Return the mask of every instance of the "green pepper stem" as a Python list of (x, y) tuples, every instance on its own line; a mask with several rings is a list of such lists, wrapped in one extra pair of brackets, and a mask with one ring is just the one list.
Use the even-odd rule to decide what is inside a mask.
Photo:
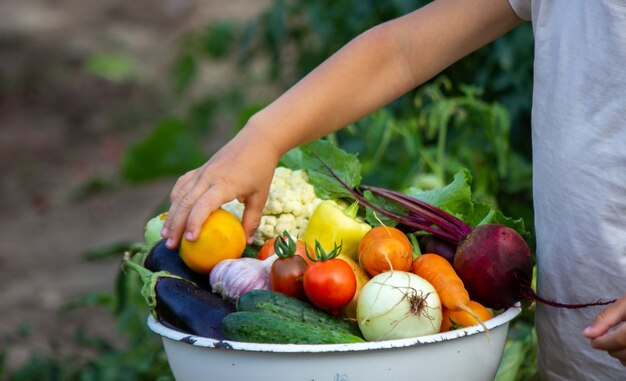
[(359, 209), (359, 202), (355, 201), (348, 207), (344, 209), (343, 213), (348, 217), (352, 219), (356, 219)]

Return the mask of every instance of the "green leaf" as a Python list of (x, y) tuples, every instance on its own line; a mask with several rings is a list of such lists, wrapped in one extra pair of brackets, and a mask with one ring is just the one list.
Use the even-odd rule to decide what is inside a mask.
[(455, 175), (452, 182), (442, 187), (425, 191), (415, 188), (410, 188), (406, 193), (423, 201), (456, 215), (464, 215), (470, 213), (473, 207), (472, 194), (471, 188), (472, 178), (471, 174), (467, 169), (463, 168)]
[(133, 79), (136, 73), (135, 66), (131, 59), (127, 56), (119, 54), (113, 54), (101, 53), (89, 56), (84, 64), (84, 70), (91, 74), (116, 83), (122, 83), (127, 82)]
[(165, 120), (159, 124), (145, 140), (130, 147), (125, 154), (122, 166), (123, 177), (131, 183), (138, 183), (169, 175), (180, 175), (203, 164), (207, 160), (199, 146), (198, 141), (189, 131), (187, 125), (177, 120)]
[(472, 181), (472, 177), (467, 169), (463, 168), (455, 174), (453, 181), (444, 187), (423, 191), (416, 188), (410, 188), (406, 193), (411, 196), (433, 205), (450, 213), (461, 219), (470, 226), (475, 226), (492, 223), (493, 224), (501, 224), (513, 228), (518, 232), (526, 239), (530, 238), (530, 233), (526, 229), (523, 219), (514, 219), (505, 215), (491, 205), (477, 201), (474, 199), (471, 187)]
[(280, 160), (278, 164), (279, 166), (287, 168), (294, 170), (299, 170), (303, 168), (302, 164), (303, 160), (303, 154), (301, 149), (298, 147), (291, 150), (286, 153)]
[(315, 188), (316, 193), (320, 198), (325, 199), (353, 198), (351, 194), (338, 180), (333, 177), (323, 163), (327, 165), (349, 186), (353, 188), (361, 184), (361, 164), (356, 155), (351, 154), (324, 140), (318, 140), (301, 147), (302, 157), (302, 169), (306, 170), (310, 181)]
[[(367, 207), (365, 209), (365, 217), (367, 222), (372, 226), (377, 226), (381, 225), (388, 226), (396, 226), (398, 222), (373, 211), (371, 208)], [(379, 206), (386, 210), (395, 211), (393, 212), (402, 213), (406, 211), (404, 209), (389, 201), (385, 199), (376, 197), (371, 191), (365, 191), (363, 194), (364, 198), (369, 201), (375, 205)]]
[(222, 21), (212, 22), (207, 28), (203, 40), (204, 50), (211, 58), (223, 58), (229, 53), (231, 46), (235, 38), (235, 32), (234, 27), (229, 21), (223, 20)]
[(472, 226), (477, 226), (492, 223), (496, 223), (496, 211), (488, 204), (484, 203), (476, 202), (473, 209), (473, 213), (465, 215), (465, 222)]
[(524, 221), (522, 218), (515, 219), (507, 216), (499, 210), (494, 209), (491, 205), (485, 203), (475, 202), (473, 206), (473, 213), (466, 215), (464, 221), (471, 226), (477, 226), (487, 224), (498, 224), (507, 226), (515, 230), (528, 240), (530, 237), (530, 232), (526, 229)]
[(197, 63), (195, 58), (190, 54), (182, 54), (178, 59), (174, 66), (172, 77), (174, 89), (178, 92), (182, 92), (187, 89), (193, 80), (196, 76), (197, 72)]
[(522, 235), (526, 240), (530, 239), (531, 234), (526, 228), (524, 220), (521, 218), (514, 219), (514, 218), (504, 215), (500, 210), (496, 210), (493, 218), (490, 223), (501, 224), (512, 228)]

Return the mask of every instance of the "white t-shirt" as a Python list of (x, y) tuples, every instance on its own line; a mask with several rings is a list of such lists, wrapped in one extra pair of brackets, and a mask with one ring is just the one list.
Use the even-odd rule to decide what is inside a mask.
[[(626, 0), (508, 0), (518, 16), (532, 22), (535, 41), (532, 123), (533, 155), (533, 187), (537, 245), (538, 293), (543, 297), (565, 303), (580, 303), (617, 298), (626, 291)], [(604, 307), (598, 307), (570, 310), (537, 305), (536, 324), (539, 341), (539, 365), (544, 379), (554, 381), (592, 380), (597, 381), (626, 380), (626, 368), (605, 352), (593, 349), (581, 333)]]

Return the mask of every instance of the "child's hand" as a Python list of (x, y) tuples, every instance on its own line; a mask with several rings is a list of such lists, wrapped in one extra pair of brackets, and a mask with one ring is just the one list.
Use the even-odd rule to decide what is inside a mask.
[[(620, 324), (626, 320), (626, 294), (625, 294), (599, 314), (591, 325), (585, 329), (583, 333), (585, 337), (591, 339), (591, 346), (596, 349), (603, 350), (626, 366), (626, 324)], [(609, 332), (610, 328), (616, 328), (614, 329)]]
[(245, 204), (245, 208), (242, 223), (249, 243), (259, 223), (267, 197), (274, 170), (280, 157), (271, 143), (263, 139), (242, 132), (222, 148), (204, 165), (187, 173), (179, 178), (170, 194), (171, 205), (161, 235), (166, 239), (168, 248), (177, 247), (183, 234), (190, 242), (196, 239), (202, 225), (210, 213), (216, 210), (223, 204), (236, 198)]

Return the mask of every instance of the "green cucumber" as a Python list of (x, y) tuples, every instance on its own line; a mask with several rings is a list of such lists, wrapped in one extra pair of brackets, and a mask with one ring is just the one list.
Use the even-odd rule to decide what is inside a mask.
[(224, 335), (229, 340), (244, 342), (281, 344), (329, 344), (365, 342), (361, 337), (331, 329), (312, 326), (308, 323), (300, 322), (269, 312), (259, 311), (240, 311), (228, 314), (222, 321)]
[(332, 316), (328, 313), (317, 308), (309, 303), (300, 300), (277, 292), (266, 290), (252, 290), (240, 296), (237, 302), (237, 311), (261, 311), (276, 314), (280, 316), (297, 322), (306, 323), (308, 327), (315, 327), (332, 330), (362, 337), (361, 333), (356, 322), (345, 320), (339, 317)]

